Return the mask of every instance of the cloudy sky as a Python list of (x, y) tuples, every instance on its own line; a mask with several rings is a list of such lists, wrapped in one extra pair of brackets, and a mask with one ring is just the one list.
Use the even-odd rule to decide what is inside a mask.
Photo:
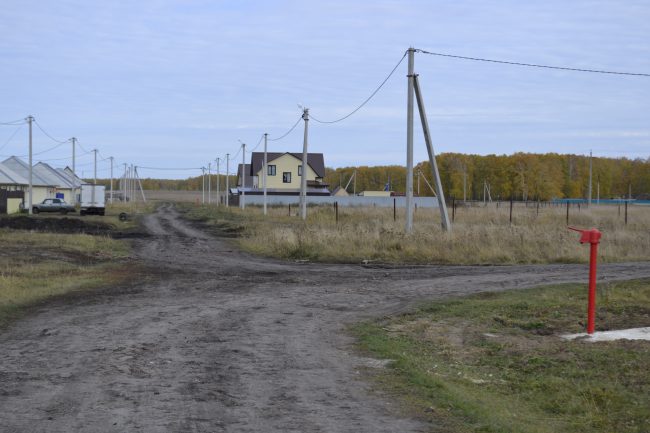
[[(572, 67), (650, 73), (650, 4), (646, 1), (448, 1), (192, 1), (141, 0), (137, 1), (3, 0), (0, 10), (0, 123), (32, 115), (53, 138), (63, 140), (75, 135), (84, 149), (98, 148), (102, 156), (144, 167), (199, 167), (218, 157), (237, 154), (240, 139), (253, 148), (264, 132), (279, 138), (301, 115), (298, 103), (308, 108), (318, 120), (333, 120), (350, 112), (365, 99), (392, 70), (409, 46), (431, 51), (468, 56)], [(420, 77), (436, 151), (469, 153), (560, 152), (649, 158), (650, 154), (650, 78), (571, 72), (483, 63), (417, 54), (414, 65)], [(345, 121), (330, 125), (310, 121), (310, 151), (324, 153), (327, 166), (405, 164), (406, 65), (404, 61), (379, 93), (365, 107)], [(27, 153), (27, 127), (1, 125), (0, 152), (2, 156)], [(301, 124), (287, 138), (269, 143), (269, 151), (302, 151)], [(71, 154), (69, 143), (36, 157), (61, 166)], [(142, 168), (141, 176), (178, 177), (196, 175), (196, 171), (158, 171)], [(56, 144), (36, 128), (33, 136), (36, 153)], [(416, 128), (416, 162), (427, 158), (421, 134)], [(91, 172), (91, 155), (80, 155), (77, 170)], [(100, 161), (100, 174), (107, 174), (107, 161)]]

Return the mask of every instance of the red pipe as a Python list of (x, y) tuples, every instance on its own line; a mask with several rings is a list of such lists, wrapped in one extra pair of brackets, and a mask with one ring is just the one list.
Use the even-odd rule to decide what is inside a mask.
[(588, 306), (587, 334), (593, 334), (595, 330), (596, 288), (597, 264), (597, 251), (599, 242), (602, 235), (601, 232), (594, 228), (590, 230), (584, 230), (571, 227), (567, 227), (571, 230), (577, 231), (581, 233), (580, 243), (590, 243), (590, 258), (589, 281)]

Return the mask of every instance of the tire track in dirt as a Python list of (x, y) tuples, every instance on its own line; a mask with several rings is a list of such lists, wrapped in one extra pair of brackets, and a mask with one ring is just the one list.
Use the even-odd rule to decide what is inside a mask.
[[(585, 281), (585, 265), (485, 267), (455, 266), (376, 266), (296, 264), (250, 256), (234, 249), (226, 240), (212, 237), (183, 221), (169, 204), (143, 220), (152, 237), (134, 241), (139, 260), (161, 271), (158, 279), (137, 285), (137, 290), (110, 289), (97, 296), (77, 297), (44, 305), (33, 315), (19, 321), (0, 335), (0, 407), (2, 431), (57, 432), (83, 431), (274, 432), (425, 432), (430, 426), (399, 416), (391, 401), (371, 392), (358, 371), (372, 362), (351, 352), (352, 340), (342, 331), (347, 324), (368, 317), (400, 311), (424, 300), (478, 292), (572, 281)], [(650, 263), (601, 265), (599, 275), (602, 280), (650, 277)]]

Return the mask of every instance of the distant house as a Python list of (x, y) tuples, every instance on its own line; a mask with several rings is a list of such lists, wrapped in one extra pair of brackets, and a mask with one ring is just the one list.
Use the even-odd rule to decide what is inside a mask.
[(374, 197), (390, 197), (394, 194), (390, 191), (379, 191), (367, 190), (360, 193), (359, 192), (359, 196)]
[(24, 192), (28, 186), (28, 181), (7, 167), (0, 164), (0, 214), (9, 214), (18, 212), (24, 202)]
[[(47, 198), (55, 197), (58, 182), (51, 179), (45, 179), (40, 176), (36, 169), (32, 168), (32, 203), (38, 203)], [(29, 164), (14, 156), (13, 156), (1, 162), (0, 165), (14, 172), (29, 183)], [(29, 195), (28, 188), (25, 188), (25, 202), (29, 202), (28, 193)]]
[[(268, 194), (283, 195), (299, 195), (303, 170), (301, 153), (269, 153), (267, 155), (267, 172), (266, 181)], [(246, 194), (262, 194), (263, 184), (263, 171), (264, 152), (253, 152), (251, 156), (251, 164), (239, 164), (237, 186), (240, 191), (244, 190)], [(330, 195), (327, 184), (323, 182), (325, 171), (323, 153), (308, 153), (307, 158), (307, 166), (306, 171), (308, 195)], [(242, 173), (244, 173), (243, 178), (244, 182), (242, 185)]]
[(332, 192), (332, 196), (348, 196), (350, 195), (343, 187), (339, 186)]
[(40, 162), (33, 167), (33, 172), (38, 174), (43, 179), (56, 186), (54, 193), (55, 197), (63, 199), (70, 203), (74, 203), (74, 198), (75, 188), (78, 188), (70, 177), (62, 173), (45, 163)]

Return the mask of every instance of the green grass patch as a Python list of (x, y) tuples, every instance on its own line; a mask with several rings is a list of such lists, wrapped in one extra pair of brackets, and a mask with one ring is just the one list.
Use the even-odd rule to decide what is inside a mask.
[(83, 234), (62, 234), (19, 231), (0, 229), (0, 326), (4, 325), (21, 314), (26, 307), (51, 297), (83, 289), (89, 289), (108, 284), (124, 281), (128, 276), (122, 269), (121, 261), (130, 255), (130, 245), (125, 241), (115, 240), (105, 236), (94, 236)]
[[(361, 349), (379, 358), (392, 360), (388, 368), (374, 375), (381, 388), (399, 395), (406, 409), (431, 420), (433, 431), (540, 433), (551, 432), (649, 432), (650, 425), (650, 341), (622, 341), (593, 343), (561, 340), (558, 334), (584, 331), (587, 288), (573, 284), (498, 293), (487, 293), (449, 301), (429, 303), (412, 313), (357, 325), (353, 328)], [(602, 285), (598, 295), (597, 330), (619, 329), (650, 326), (650, 280)]]

